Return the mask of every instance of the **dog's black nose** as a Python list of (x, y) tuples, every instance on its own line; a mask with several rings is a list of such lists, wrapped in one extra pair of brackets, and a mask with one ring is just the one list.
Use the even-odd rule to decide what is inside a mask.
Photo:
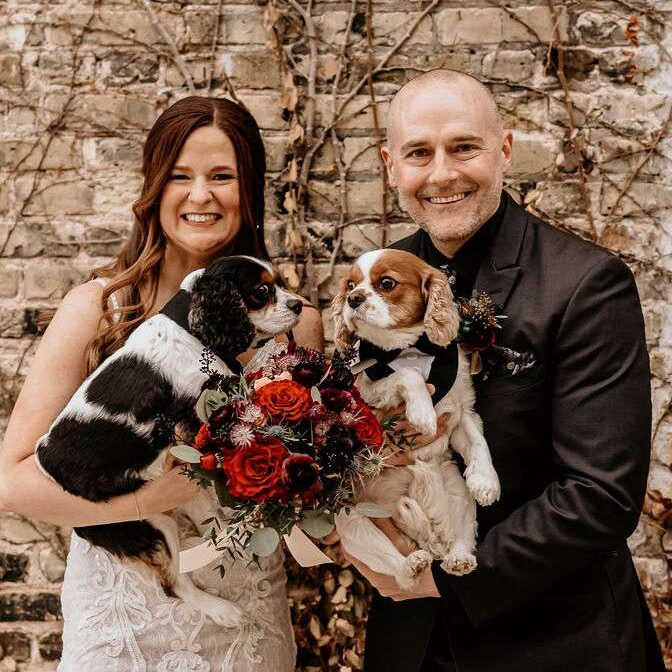
[(302, 312), (303, 304), (301, 300), (297, 299), (291, 299), (286, 302), (287, 307), (294, 313), (298, 315)]
[(349, 306), (354, 309), (363, 304), (366, 300), (364, 296), (358, 293), (354, 293), (347, 296), (347, 301)]

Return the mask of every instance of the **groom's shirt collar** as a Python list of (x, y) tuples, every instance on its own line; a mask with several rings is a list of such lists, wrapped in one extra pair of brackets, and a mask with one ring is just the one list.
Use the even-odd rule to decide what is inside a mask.
[(435, 268), (446, 267), (456, 269), (456, 283), (453, 287), (453, 293), (457, 296), (470, 298), (478, 273), (492, 242), (502, 222), (507, 203), (506, 195), (503, 191), (498, 209), (455, 254), (452, 258), (447, 257), (435, 247), (428, 233), (423, 230), (419, 231), (418, 238), (418, 255)]

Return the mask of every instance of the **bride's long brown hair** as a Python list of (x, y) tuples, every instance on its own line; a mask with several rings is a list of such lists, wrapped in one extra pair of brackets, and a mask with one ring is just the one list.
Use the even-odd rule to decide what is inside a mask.
[[(101, 296), (103, 314), (98, 332), (87, 347), (87, 368), (90, 373), (102, 360), (120, 347), (134, 329), (148, 317), (157, 295), (159, 275), (166, 243), (159, 219), (160, 199), (174, 164), (188, 136), (197, 128), (214, 125), (228, 136), (235, 150), (239, 187), (241, 228), (225, 254), (246, 254), (269, 259), (263, 237), (265, 153), (257, 123), (247, 110), (229, 100), (191, 96), (176, 102), (159, 117), (150, 131), (143, 149), (143, 183), (140, 196), (133, 206), (134, 222), (129, 236), (112, 263), (93, 270), (90, 276), (110, 279)], [(109, 300), (114, 293), (120, 305), (117, 318)]]

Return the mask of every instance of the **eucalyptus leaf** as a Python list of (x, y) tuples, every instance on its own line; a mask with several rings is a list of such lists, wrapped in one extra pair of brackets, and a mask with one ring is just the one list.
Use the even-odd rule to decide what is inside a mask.
[(312, 386), (310, 391), (312, 400), (317, 403), (321, 403), (322, 399), (321, 394), (317, 386)]
[(226, 402), (224, 396), (221, 392), (215, 390), (205, 389), (202, 393), (196, 403), (195, 410), (198, 417), (202, 422), (208, 422), (211, 415)]
[(199, 465), (200, 461), (201, 453), (193, 447), (186, 445), (178, 445), (170, 448), (170, 453), (175, 457), (181, 461)]
[(247, 549), (253, 553), (260, 557), (266, 557), (272, 554), (278, 546), (280, 539), (278, 532), (273, 527), (264, 527), (254, 531), (247, 544)]
[(316, 538), (322, 538), (328, 535), (335, 527), (333, 514), (326, 514), (320, 511), (304, 511), (301, 523), (301, 527), (309, 536)]
[(350, 370), (353, 375), (356, 375), (362, 371), (366, 370), (369, 367), (377, 361), (374, 359), (370, 358), (365, 360), (357, 362), (350, 367)]
[(357, 513), (368, 517), (383, 518), (389, 518), (392, 514), (385, 508), (377, 504), (370, 502), (360, 502), (355, 505), (354, 510)]

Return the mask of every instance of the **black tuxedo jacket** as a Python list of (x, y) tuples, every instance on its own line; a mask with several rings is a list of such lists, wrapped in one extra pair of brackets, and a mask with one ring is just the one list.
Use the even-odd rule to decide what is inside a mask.
[[(478, 569), (464, 577), (449, 576), (433, 566), (442, 599), (416, 599), (396, 603), (376, 593), (369, 619), (365, 663), (367, 672), (417, 672), (430, 645), (446, 663), (441, 669), (463, 672), (633, 672), (664, 669), (657, 640), (626, 543), (637, 524), (645, 490), (650, 450), (650, 381), (641, 308), (632, 275), (626, 265), (607, 251), (534, 218), (508, 197), (504, 217), (477, 276), (475, 288), (489, 292), (507, 316), (497, 342), (519, 351), (532, 351), (538, 363), (515, 376), (500, 374), (483, 381), (476, 378), (477, 406), (503, 491), (499, 503), (479, 510)], [(392, 246), (418, 253), (420, 231)]]

